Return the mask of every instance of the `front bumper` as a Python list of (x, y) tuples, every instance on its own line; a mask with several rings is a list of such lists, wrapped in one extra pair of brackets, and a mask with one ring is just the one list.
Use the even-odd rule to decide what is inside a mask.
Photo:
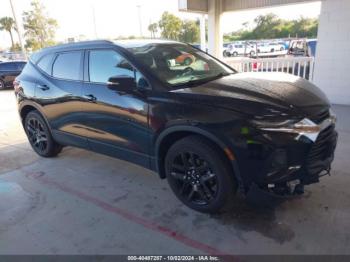
[(327, 118), (319, 124), (320, 130), (316, 137), (310, 136), (303, 134), (288, 134), (282, 131), (278, 132), (275, 130), (266, 130), (262, 135), (271, 139), (272, 143), (268, 145), (262, 143), (253, 146), (257, 148), (269, 147), (268, 153), (260, 159), (246, 159), (249, 165), (245, 164), (248, 168), (243, 176), (246, 177), (246, 194), (248, 197), (256, 194), (265, 193), (264, 197), (259, 197), (262, 199), (276, 196), (277, 200), (281, 198), (289, 197), (303, 193), (303, 186), (319, 182), (319, 178), (330, 173), (338, 136), (335, 130), (335, 123), (334, 119)]
[(337, 142), (337, 132), (333, 130), (328, 138), (324, 142), (323, 140), (325, 133), (321, 133), (321, 135), (312, 147), (307, 157), (306, 163), (299, 171), (292, 175), (277, 183), (271, 184), (260, 184), (252, 183), (246, 193), (246, 198), (249, 203), (262, 207), (267, 207), (272, 208), (289, 199), (295, 198), (304, 193), (304, 185), (306, 185), (319, 182), (319, 178), (325, 175), (330, 175), (331, 165), (334, 158), (334, 153)]

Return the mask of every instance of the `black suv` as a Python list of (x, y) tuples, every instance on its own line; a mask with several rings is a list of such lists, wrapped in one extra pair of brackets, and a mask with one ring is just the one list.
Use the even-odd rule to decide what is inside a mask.
[[(177, 197), (188, 206), (201, 212), (217, 212), (230, 206), (237, 195), (251, 197), (267, 196), (279, 198), (302, 193), (304, 185), (318, 182), (319, 177), (329, 172), (337, 139), (335, 128), (335, 117), (330, 110), (330, 105), (324, 94), (313, 84), (295, 76), (279, 73), (236, 73), (232, 68), (211, 56), (188, 45), (176, 42), (155, 40), (113, 42), (96, 41), (68, 44), (44, 49), (32, 55), (20, 76), (16, 78), (15, 89), (19, 111), (25, 131), (34, 150), (43, 157), (55, 157), (65, 145), (76, 146), (135, 163), (158, 172), (161, 178), (166, 178)], [(190, 65), (178, 64), (182, 56), (191, 56), (193, 61)]]
[(8, 87), (12, 87), (13, 86), (13, 82), (18, 75), (20, 74), (26, 63), (27, 62), (19, 61), (13, 61), (9, 62), (4, 62), (0, 63), (0, 90), (4, 89)]

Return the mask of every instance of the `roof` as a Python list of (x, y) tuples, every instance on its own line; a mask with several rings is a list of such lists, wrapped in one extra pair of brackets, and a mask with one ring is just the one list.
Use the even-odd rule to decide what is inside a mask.
[(158, 44), (177, 43), (181, 43), (179, 42), (169, 40), (153, 39), (134, 39), (132, 40), (119, 40), (115, 41), (103, 40), (95, 40), (78, 42), (63, 44), (58, 45), (41, 49), (40, 51), (44, 52), (45, 51), (49, 51), (64, 49), (68, 49), (89, 48), (90, 46), (103, 45), (117, 45), (125, 48), (132, 47), (136, 47), (149, 44)]
[(42, 56), (48, 53), (61, 51), (78, 49), (87, 48), (94, 48), (97, 46), (102, 47), (106, 47), (119, 46), (123, 48), (130, 48), (139, 47), (150, 44), (173, 44), (177, 43), (178, 44), (182, 44), (179, 42), (169, 40), (153, 39), (134, 39), (132, 40), (119, 40), (115, 41), (103, 40), (96, 40), (77, 42), (57, 45), (55, 46), (44, 48), (33, 54), (30, 59), (34, 62), (38, 61)]
[(181, 42), (174, 41), (170, 40), (158, 39), (134, 39), (130, 40), (119, 40), (112, 42), (119, 46), (126, 48), (138, 47), (141, 46), (151, 44), (181, 44)]
[(54, 51), (58, 50), (67, 49), (74, 49), (85, 48), (90, 46), (103, 45), (111, 45), (115, 44), (111, 41), (105, 40), (94, 40), (90, 41), (84, 41), (71, 43), (63, 44), (58, 45), (44, 48), (38, 51), (41, 52)]

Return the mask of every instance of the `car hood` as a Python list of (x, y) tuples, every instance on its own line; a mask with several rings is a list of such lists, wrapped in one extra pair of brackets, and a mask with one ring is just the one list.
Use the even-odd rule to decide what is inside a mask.
[(306, 115), (313, 114), (323, 109), (329, 107), (329, 102), (326, 96), (320, 89), (310, 82), (304, 79), (289, 74), (281, 73), (236, 73), (198, 86), (175, 90), (173, 91), (179, 94), (195, 94), (199, 103), (202, 100), (207, 101), (205, 97), (209, 98), (216, 103), (216, 105), (241, 111), (243, 110), (248, 113), (255, 114), (260, 113), (254, 111), (261, 111), (262, 107), (267, 107), (271, 108), (277, 112), (298, 111)]

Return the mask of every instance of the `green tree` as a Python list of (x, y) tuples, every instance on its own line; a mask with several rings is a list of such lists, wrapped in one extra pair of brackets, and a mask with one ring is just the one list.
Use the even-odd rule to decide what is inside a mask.
[(195, 21), (190, 20), (186, 20), (182, 22), (182, 29), (179, 38), (180, 41), (188, 43), (192, 43), (199, 42), (200, 40), (200, 31), (199, 24)]
[(26, 42), (26, 47), (35, 50), (48, 46), (53, 45), (54, 41), (55, 31), (57, 27), (57, 21), (49, 17), (46, 13), (45, 7), (37, 0), (33, 0), (31, 3), (31, 10), (23, 13), (23, 23), (25, 32)]
[(274, 14), (270, 13), (270, 14), (258, 16), (254, 21), (256, 26), (250, 30), (247, 25), (247, 23), (242, 24), (243, 29), (233, 32), (224, 35), (224, 41), (244, 40), (281, 38), (290, 37), (308, 37), (313, 38), (317, 37), (318, 23), (318, 19), (310, 18), (302, 18), (295, 20), (284, 20), (279, 18)]
[(261, 15), (256, 18), (255, 18), (254, 22), (256, 23), (256, 27), (253, 29), (252, 34), (253, 35), (255, 39), (270, 38), (274, 38), (276, 34), (280, 31), (281, 19), (279, 19), (277, 15), (271, 13), (266, 15)]
[(156, 33), (158, 32), (158, 23), (151, 23), (150, 25), (149, 23), (148, 29), (151, 33), (151, 37), (154, 38), (156, 37)]
[(293, 20), (293, 24), (291, 27), (291, 32), (290, 32), (292, 36), (305, 37), (316, 37), (317, 35), (318, 27), (318, 23), (317, 19), (313, 19), (301, 17), (301, 18), (297, 20)]
[(15, 29), (15, 24), (14, 20), (10, 17), (2, 17), (0, 20), (0, 28), (1, 32), (3, 30), (7, 31), (10, 35), (11, 41), (11, 48), (14, 48), (15, 44), (14, 43), (13, 37), (12, 30)]
[(169, 13), (170, 12), (164, 12), (158, 24), (158, 25), (161, 30), (161, 36), (164, 38), (174, 40), (179, 40), (181, 32), (182, 27), (182, 23), (181, 19), (174, 15)]

